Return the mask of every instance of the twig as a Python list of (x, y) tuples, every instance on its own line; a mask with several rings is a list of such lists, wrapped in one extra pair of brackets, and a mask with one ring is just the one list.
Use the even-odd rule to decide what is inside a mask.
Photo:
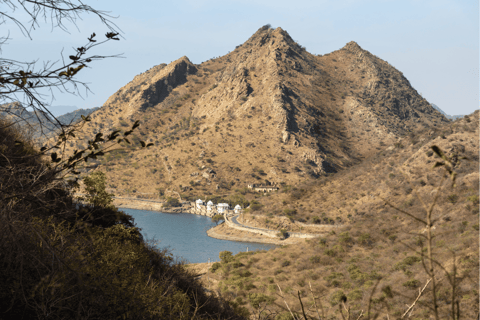
[[(350, 305), (347, 309), (345, 302), (342, 301), (342, 305), (345, 310), (347, 314), (347, 320), (350, 320)], [(343, 319), (345, 320), (345, 318), (341, 309), (341, 306), (339, 305), (340, 312)]]
[(356, 320), (360, 319), (363, 315), (363, 309), (360, 314)]
[(401, 319), (404, 319), (405, 317), (416, 304), (416, 303), (419, 299), (426, 288), (431, 280), (433, 279), (431, 277), (426, 283), (422, 289), (420, 290), (419, 288), (419, 293), (417, 297), (413, 303), (412, 304), (402, 316)]
[[(321, 320), (320, 314), (319, 313), (318, 308), (316, 304), (316, 299), (314, 295), (310, 281), (309, 280), (309, 284), (310, 290), (312, 294), (313, 299), (315, 308), (317, 312), (318, 318), (320, 320)], [(320, 301), (320, 307), (322, 311), (322, 317), (325, 317), (323, 307), (321, 303), (321, 299)]]
[(298, 299), (299, 299), (302, 311), (302, 313), (304, 317), (305, 320), (309, 320), (308, 319), (305, 313), (303, 303), (301, 299), (300, 292), (301, 291), (297, 290)]
[(281, 295), (280, 295), (283, 299), (286, 306), (293, 318), (294, 319), (296, 320), (297, 319), (294, 315), (287, 303), (285, 299), (282, 291), (279, 285), (278, 284), (277, 282), (277, 288), (278, 286)]
[(381, 280), (382, 279), (378, 279), (371, 292), (369, 299), (368, 309), (367, 312), (369, 318), (370, 316), (370, 312), (372, 300), (373, 295), (377, 287)]

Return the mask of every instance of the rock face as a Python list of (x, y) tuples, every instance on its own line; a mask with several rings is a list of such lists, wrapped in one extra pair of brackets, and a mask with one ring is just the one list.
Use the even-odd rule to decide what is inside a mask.
[(167, 168), (157, 180), (137, 170), (138, 179), (134, 177), (128, 182), (146, 192), (162, 186), (163, 181), (183, 185), (192, 184), (190, 173), (201, 171), (207, 166), (215, 171), (198, 173), (206, 179), (222, 181), (218, 185), (241, 186), (253, 180), (291, 183), (337, 171), (377, 152), (380, 146), (393, 144), (399, 136), (416, 129), (441, 125), (449, 121), (419, 95), (402, 73), (383, 60), (363, 49), (353, 40), (337, 51), (321, 56), (313, 55), (293, 40), (284, 29), (262, 27), (245, 42), (227, 55), (194, 66), (185, 56), (167, 65), (161, 64), (137, 76), (108, 99), (101, 109), (93, 113), (91, 122), (81, 138), (100, 131), (114, 128), (127, 129), (134, 120), (141, 120), (142, 124), (136, 138), (155, 143), (148, 151), (130, 151), (129, 161), (116, 162), (110, 175), (119, 188), (131, 188), (125, 183), (120, 183), (122, 173), (129, 170), (131, 160), (147, 168), (158, 166)]
[(185, 56), (167, 65), (165, 64), (160, 64), (141, 74), (134, 77), (132, 81), (125, 86), (121, 88), (107, 100), (98, 112), (92, 113), (92, 124), (85, 131), (98, 131), (100, 124), (105, 125), (107, 129), (118, 126), (122, 126), (123, 122), (129, 119), (137, 112), (148, 112), (147, 110), (161, 104), (171, 94), (172, 90), (186, 82), (188, 75), (195, 74), (198, 69)]

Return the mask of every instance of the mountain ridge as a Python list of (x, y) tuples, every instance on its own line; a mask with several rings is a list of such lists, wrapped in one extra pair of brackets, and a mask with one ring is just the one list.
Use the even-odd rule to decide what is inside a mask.
[[(243, 186), (252, 181), (275, 183), (293, 183), (338, 171), (378, 152), (380, 146), (393, 144), (398, 138), (414, 130), (448, 123), (447, 119), (418, 94), (401, 72), (352, 41), (340, 49), (324, 55), (314, 56), (292, 39), (284, 29), (262, 27), (244, 43), (226, 55), (195, 65), (185, 56), (167, 65), (160, 64), (139, 75), (111, 96), (101, 108), (92, 114), (92, 120), (76, 141), (71, 143), (68, 153), (80, 147), (87, 137), (102, 130), (127, 128), (137, 119), (143, 123), (135, 137), (155, 144), (150, 150), (135, 151), (128, 149), (128, 155), (117, 153), (99, 167), (108, 164), (114, 187), (129, 193), (134, 189), (152, 193), (159, 189), (167, 188), (211, 191)], [(131, 160), (144, 170), (133, 170), (141, 176), (126, 182), (120, 177), (131, 171)], [(162, 171), (152, 179), (148, 173), (152, 170)], [(215, 174), (207, 173), (206, 169), (213, 170)]]
[(50, 115), (45, 112), (36, 111), (29, 111), (20, 103), (17, 102), (13, 103), (9, 103), (0, 105), (0, 116), (13, 119), (15, 121), (21, 126), (30, 131), (33, 138), (42, 140), (47, 139), (53, 135), (55, 131), (60, 129), (60, 124), (65, 125), (70, 125), (75, 123), (80, 120), (82, 115), (87, 116), (100, 108), (100, 107), (85, 109), (80, 108), (56, 117), (56, 121)]

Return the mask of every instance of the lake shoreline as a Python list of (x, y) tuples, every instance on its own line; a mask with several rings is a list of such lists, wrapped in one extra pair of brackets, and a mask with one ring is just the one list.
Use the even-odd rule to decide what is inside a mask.
[(304, 241), (306, 239), (294, 238), (288, 238), (284, 240), (277, 239), (273, 238), (260, 236), (259, 234), (252, 233), (250, 232), (237, 230), (229, 227), (224, 223), (219, 225), (211, 228), (207, 231), (207, 235), (210, 237), (222, 240), (236, 241), (241, 242), (248, 242), (269, 244), (280, 245), (285, 245), (297, 243)]
[(178, 209), (177, 211), (172, 210), (171, 212), (167, 209), (162, 207), (163, 206), (163, 202), (152, 200), (134, 199), (118, 198), (118, 197), (113, 199), (113, 205), (119, 209), (123, 208), (139, 210), (157, 211), (172, 213), (181, 212), (178, 210), (181, 208), (171, 208), (174, 209)]
[[(226, 226), (227, 224), (223, 223), (211, 228), (206, 232), (209, 237), (221, 240), (225, 240), (239, 242), (249, 242), (265, 244), (284, 245), (298, 243), (305, 240), (297, 238), (289, 238), (282, 240), (264, 236), (254, 233), (234, 229)], [(185, 208), (186, 207), (170, 208), (162, 208), (162, 202), (158, 202), (154, 200), (133, 199), (115, 198), (113, 204), (121, 210), (123, 208), (139, 210), (157, 211), (164, 213), (183, 213), (196, 214), (191, 212), (191, 207)]]

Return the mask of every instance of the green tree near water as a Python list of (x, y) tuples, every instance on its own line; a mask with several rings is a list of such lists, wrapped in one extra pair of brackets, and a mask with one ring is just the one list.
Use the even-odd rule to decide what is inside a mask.
[(113, 208), (113, 198), (114, 194), (108, 193), (106, 190), (106, 176), (104, 172), (100, 171), (96, 171), (84, 178), (85, 187), (87, 194), (85, 198), (86, 202), (95, 206), (97, 206), (109, 208)]
[(166, 202), (165, 202), (164, 206), (168, 208), (173, 207), (177, 207), (181, 206), (181, 205), (180, 201), (176, 198), (172, 197), (168, 197)]
[(216, 223), (217, 226), (220, 221), (224, 221), (224, 216), (220, 214), (217, 214), (212, 217), (212, 221)]

